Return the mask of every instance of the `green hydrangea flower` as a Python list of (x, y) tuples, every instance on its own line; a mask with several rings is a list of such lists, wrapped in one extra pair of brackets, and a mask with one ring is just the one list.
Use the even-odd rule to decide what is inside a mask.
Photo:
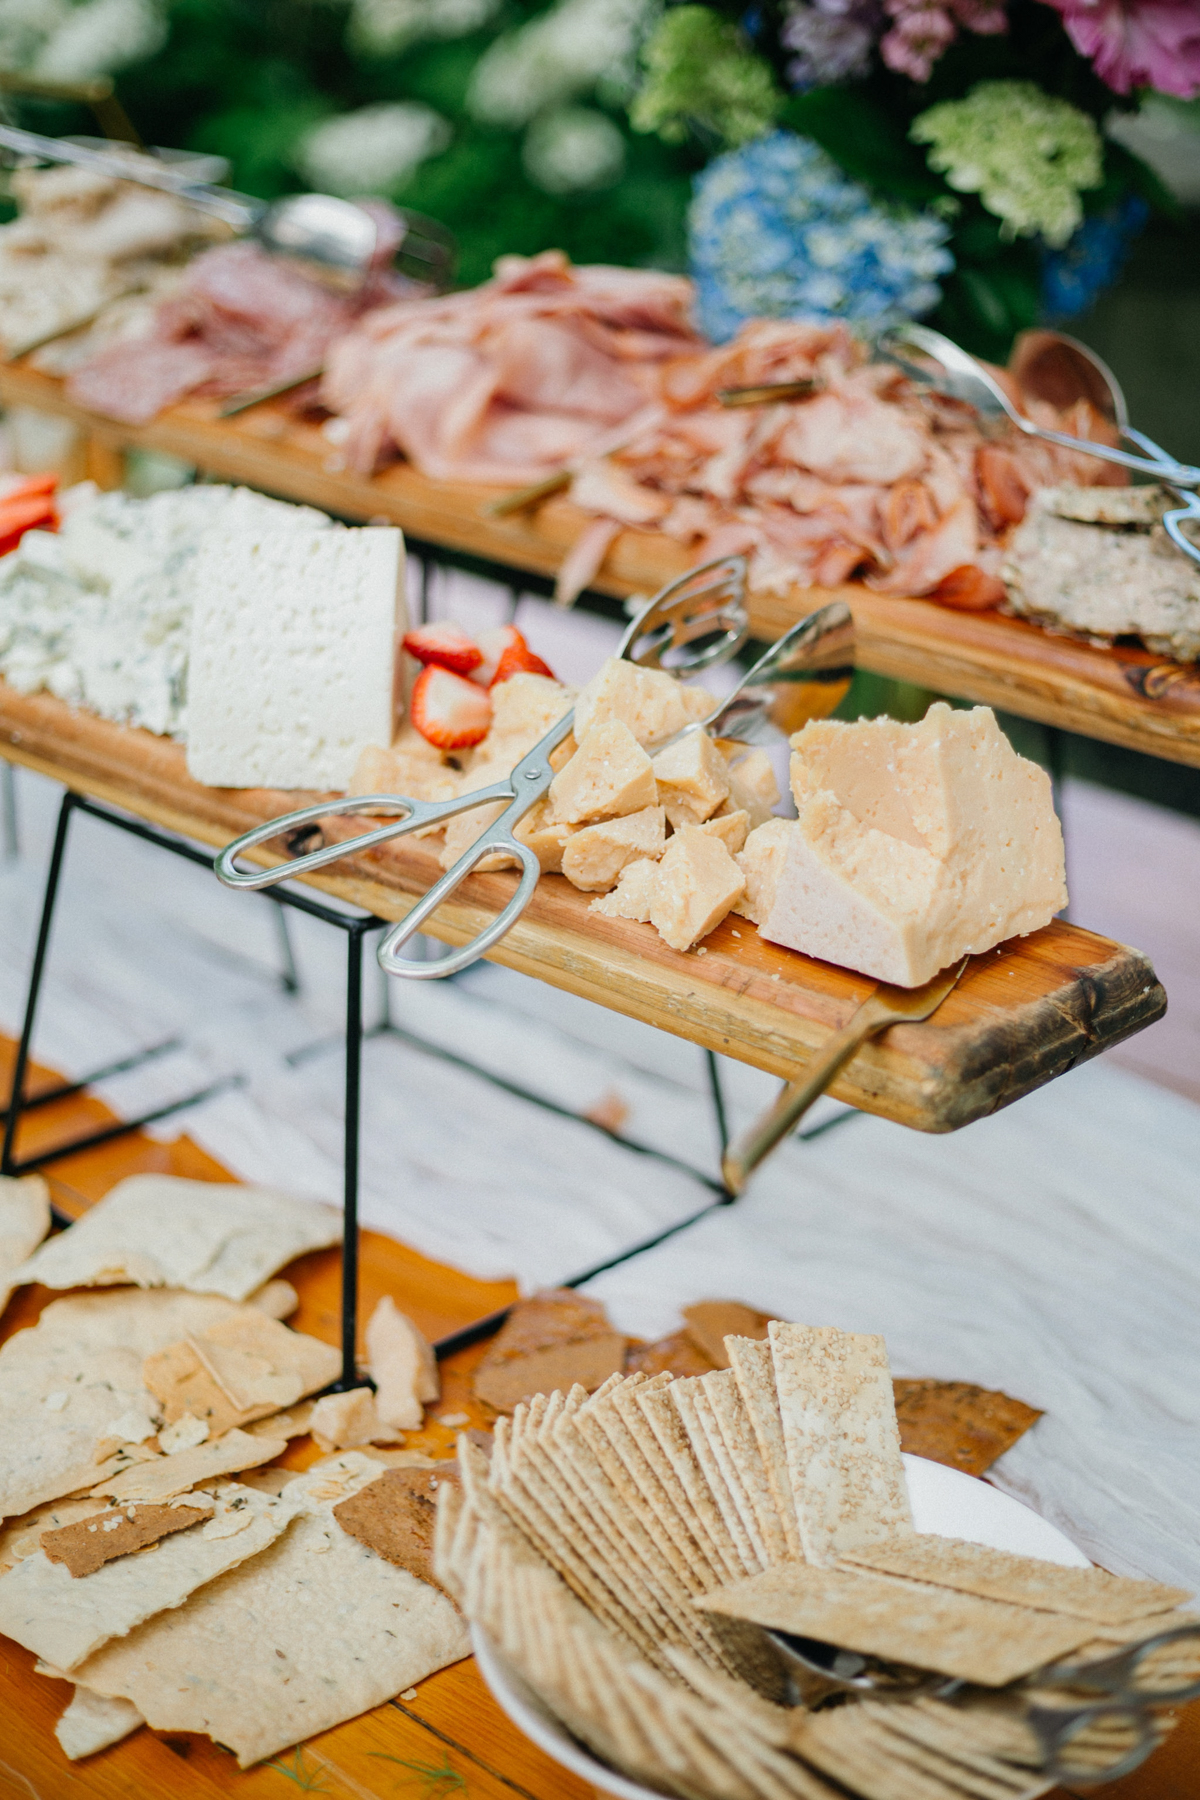
[(1100, 186), (1104, 174), (1101, 134), (1090, 117), (1066, 101), (1049, 96), (1031, 81), (996, 80), (978, 83), (964, 99), (939, 103), (918, 116), (909, 133), (915, 141), (932, 145), (926, 160), (957, 190), (978, 193), (985, 207), (1002, 220), (1006, 237), (1041, 235), (1052, 248), (1065, 245), (1083, 220), (1080, 191)]
[(715, 135), (726, 146), (733, 148), (769, 133), (785, 101), (766, 62), (748, 49), (737, 27), (706, 6), (685, 5), (669, 8), (653, 31), (642, 52), (646, 78), (630, 106), (630, 121), (639, 132), (655, 133), (668, 143), (684, 142), (694, 125)]

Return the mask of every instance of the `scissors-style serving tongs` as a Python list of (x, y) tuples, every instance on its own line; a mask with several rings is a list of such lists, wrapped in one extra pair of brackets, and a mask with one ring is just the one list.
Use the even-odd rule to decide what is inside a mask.
[[(379, 944), (377, 959), (386, 973), (412, 979), (437, 979), (457, 973), (479, 959), (512, 928), (532, 897), (542, 870), (534, 850), (515, 836), (515, 828), (547, 792), (554, 775), (549, 758), (573, 730), (573, 708), (516, 764), (507, 779), (450, 800), (427, 803), (407, 796), (380, 794), (321, 802), (272, 820), (235, 840), (214, 861), (218, 878), (230, 887), (262, 889), (372, 849), (409, 832), (438, 824), (483, 804), (506, 803), (501, 814)], [(846, 605), (834, 602), (803, 619), (759, 659), (730, 696), (667, 742), (700, 731), (752, 745), (789, 735), (808, 718), (827, 714), (846, 691), (853, 672), (854, 623)], [(729, 659), (747, 639), (749, 626), (745, 603), (746, 559), (737, 555), (702, 565), (668, 586), (630, 623), (617, 654), (642, 666), (687, 675)], [(484, 859), (499, 852), (520, 862), (522, 872), (515, 893), (497, 917), (463, 948), (433, 962), (407, 959), (396, 953)], [(237, 856), (259, 844), (332, 816), (398, 811), (401, 817), (360, 836), (327, 845), (285, 864), (265, 869), (238, 870)]]
[[(1015, 348), (1011, 372), (1025, 392), (1061, 405), (1071, 398), (1086, 397), (1125, 440), (1137, 446), (1141, 454), (1040, 426), (1019, 412), (1000, 383), (980, 362), (938, 331), (916, 323), (905, 323), (880, 334), (877, 350), (917, 382), (974, 406), (984, 427), (1008, 423), (1027, 435), (1155, 478), (1183, 503), (1163, 514), (1162, 523), (1175, 544), (1193, 560), (1200, 563), (1200, 547), (1182, 532), (1184, 519), (1200, 520), (1200, 468), (1179, 462), (1130, 424), (1124, 394), (1112, 371), (1091, 349), (1065, 334), (1040, 330), (1023, 333)], [(917, 364), (904, 351), (915, 351), (928, 360)]]

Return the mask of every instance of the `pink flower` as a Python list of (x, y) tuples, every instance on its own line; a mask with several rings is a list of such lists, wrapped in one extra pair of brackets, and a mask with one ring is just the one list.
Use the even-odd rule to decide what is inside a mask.
[(917, 82), (927, 82), (936, 62), (957, 33), (957, 27), (945, 8), (934, 0), (885, 0), (885, 9), (897, 22), (881, 41), (880, 52), (887, 66)]
[(1091, 60), (1097, 73), (1116, 93), (1127, 94), (1135, 87), (1149, 87), (1187, 100), (1200, 94), (1200, 7), (1195, 0), (1044, 0), (1062, 14), (1065, 28), (1076, 49)]
[(1006, 0), (950, 0), (953, 13), (961, 25), (979, 35), (996, 35), (1005, 33), (1008, 29), (1008, 21), (1005, 8)]

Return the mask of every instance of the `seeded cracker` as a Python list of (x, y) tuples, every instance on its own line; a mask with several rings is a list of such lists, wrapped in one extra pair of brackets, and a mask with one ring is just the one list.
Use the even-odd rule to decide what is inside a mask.
[(93, 1574), (106, 1563), (146, 1547), (174, 1533), (212, 1517), (215, 1504), (208, 1495), (198, 1495), (194, 1504), (136, 1505), (109, 1508), (69, 1524), (41, 1532), (40, 1547), (50, 1562), (64, 1565), (74, 1579)]
[(15, 1273), (15, 1280), (59, 1288), (124, 1284), (217, 1294), (236, 1301), (246, 1300), (280, 1268), (304, 1252), (341, 1242), (341, 1216), (332, 1208), (252, 1186), (189, 1180), (167, 1175), (147, 1174), (130, 1177), (119, 1183), (66, 1230), (46, 1242)]
[(681, 1527), (696, 1544), (704, 1579), (705, 1591), (727, 1579), (725, 1566), (700, 1515), (692, 1505), (676, 1472), (652, 1428), (637, 1395), (660, 1392), (669, 1382), (669, 1376), (663, 1374), (652, 1378), (639, 1390), (626, 1387), (614, 1392), (613, 1401), (625, 1422), (645, 1464), (659, 1484), (665, 1500), (681, 1523)]
[[(53, 1563), (41, 1552), (22, 1560), (0, 1580), (0, 1631), (62, 1670), (71, 1671), (110, 1638), (121, 1638), (155, 1614), (179, 1607), (197, 1588), (258, 1553), (280, 1535), (290, 1517), (281, 1501), (234, 1486), (222, 1490), (217, 1515), (233, 1512), (240, 1528), (228, 1536), (205, 1537), (208, 1526), (201, 1524), (163, 1539), (154, 1550), (108, 1562), (94, 1573), (75, 1580), (65, 1565)], [(240, 1519), (248, 1514), (248, 1524), (241, 1528)]]
[(859, 1546), (912, 1528), (886, 1348), (882, 1337), (773, 1322), (769, 1334), (788, 1466), (804, 1553), (810, 1562), (825, 1563)]
[(748, 1574), (757, 1573), (762, 1565), (746, 1532), (734, 1500), (712, 1448), (704, 1424), (704, 1415), (709, 1410), (700, 1377), (674, 1383), (670, 1391), (704, 1481), (719, 1511), (741, 1572)]
[(670, 1555), (675, 1569), (692, 1592), (706, 1592), (721, 1582), (704, 1548), (693, 1532), (682, 1490), (674, 1483), (680, 1498), (684, 1500), (684, 1512), (677, 1506), (674, 1494), (665, 1487), (656, 1468), (648, 1459), (636, 1427), (652, 1438), (643, 1416), (631, 1399), (636, 1384), (629, 1380), (596, 1405), (596, 1414), (624, 1465), (647, 1514), (643, 1521), (653, 1533), (656, 1527), (664, 1552)]
[(165, 1500), (188, 1491), (202, 1482), (270, 1462), (286, 1449), (286, 1439), (263, 1438), (235, 1430), (216, 1440), (130, 1467), (122, 1473), (98, 1483), (91, 1491), (94, 1495), (119, 1500)]
[(727, 1579), (739, 1579), (746, 1571), (712, 1493), (676, 1403), (674, 1390), (682, 1384), (676, 1382), (665, 1388), (652, 1392), (640, 1390), (635, 1397), (683, 1489), (688, 1503), (703, 1522), (703, 1527), (725, 1570)]
[(884, 1575), (789, 1564), (733, 1584), (696, 1605), (783, 1631), (989, 1686), (999, 1687), (1084, 1644), (1093, 1628), (1081, 1620), (1026, 1609)]
[(295, 1479), (278, 1505), (292, 1508), (295, 1521), (269, 1550), (198, 1591), (178, 1613), (151, 1620), (127, 1640), (107, 1646), (78, 1670), (75, 1678), (98, 1691), (128, 1698), (156, 1730), (203, 1732), (234, 1750), (243, 1768), (377, 1705), (470, 1651), (466, 1628), (452, 1603), (430, 1585), (385, 1562), (338, 1527), (329, 1500), (316, 1497), (331, 1489), (338, 1500), (378, 1476), (378, 1464), (351, 1453)]
[(769, 1343), (738, 1336), (727, 1339), (727, 1348), (741, 1398), (757, 1442), (775, 1511), (782, 1525), (790, 1558), (803, 1558), (795, 1501), (789, 1473), (775, 1382), (774, 1364)]
[(763, 1458), (734, 1371), (730, 1369), (703, 1379), (704, 1389), (728, 1456), (737, 1472), (756, 1524), (764, 1565), (770, 1566), (790, 1559), (787, 1534), (772, 1492)]

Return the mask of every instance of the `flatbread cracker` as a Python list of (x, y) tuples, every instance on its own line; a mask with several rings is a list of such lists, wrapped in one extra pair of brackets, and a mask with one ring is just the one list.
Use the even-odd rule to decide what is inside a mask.
[(517, 1403), (538, 1393), (567, 1392), (575, 1383), (594, 1393), (610, 1375), (623, 1371), (625, 1338), (612, 1329), (602, 1304), (567, 1289), (544, 1290), (516, 1304), (476, 1370), (473, 1389), (477, 1398), (498, 1413), (512, 1413)]
[(122, 1465), (134, 1458), (117, 1448), (136, 1417), (152, 1430), (155, 1401), (141, 1380), (144, 1358), (188, 1333), (202, 1333), (214, 1324), (250, 1311), (221, 1298), (162, 1290), (129, 1290), (73, 1296), (46, 1305), (35, 1327), (16, 1332), (0, 1349), (0, 1518), (27, 1513), (44, 1502), (87, 1489), (118, 1466), (100, 1467), (116, 1452)]
[(238, 1301), (247, 1299), (284, 1265), (303, 1253), (341, 1242), (341, 1214), (336, 1209), (253, 1186), (190, 1180), (168, 1175), (146, 1174), (126, 1178), (63, 1232), (48, 1241), (14, 1272), (15, 1282), (38, 1282), (53, 1289), (124, 1284), (216, 1294)]
[(696, 1603), (700, 1607), (794, 1634), (988, 1686), (999, 1686), (1027, 1674), (1084, 1643), (1094, 1627), (1066, 1616), (1044, 1613), (885, 1575), (790, 1563), (734, 1584)]
[(727, 1340), (727, 1351), (738, 1385), (739, 1393), (757, 1442), (765, 1475), (777, 1515), (784, 1531), (789, 1558), (800, 1560), (803, 1556), (794, 1496), (792, 1491), (775, 1382), (774, 1365), (769, 1342), (731, 1336)]
[(76, 1685), (72, 1699), (55, 1725), (55, 1735), (68, 1759), (74, 1761), (93, 1754), (121, 1740), (145, 1723), (135, 1706), (126, 1700), (107, 1698)]
[(652, 1391), (640, 1390), (635, 1397), (685, 1494), (688, 1503), (702, 1521), (704, 1530), (729, 1579), (738, 1579), (746, 1572), (712, 1493), (675, 1401), (674, 1391), (682, 1384), (676, 1382), (663, 1389)]
[(49, 1191), (45, 1182), (39, 1175), (0, 1178), (0, 1316), (19, 1282), (16, 1273), (46, 1236), (50, 1228), (51, 1218)]
[[(243, 1768), (372, 1708), (470, 1652), (466, 1626), (452, 1602), (427, 1583), (389, 1564), (340, 1529), (329, 1501), (314, 1498), (339, 1470), (328, 1466), (296, 1478), (278, 1505), (299, 1512), (291, 1526), (268, 1550), (197, 1591), (179, 1611), (150, 1620), (127, 1639), (106, 1646), (77, 1671), (77, 1679), (97, 1691), (129, 1699), (156, 1730), (202, 1732), (234, 1750)], [(336, 1461), (349, 1488), (378, 1477), (378, 1466), (351, 1452)]]
[(51, 1563), (62, 1564), (76, 1580), (93, 1574), (107, 1562), (145, 1548), (174, 1533), (213, 1517), (216, 1502), (202, 1494), (191, 1505), (171, 1504), (134, 1504), (97, 1511), (75, 1522), (44, 1530), (40, 1535), (40, 1548)]
[(214, 1441), (205, 1442), (193, 1448), (131, 1466), (122, 1473), (98, 1483), (91, 1491), (94, 1495), (122, 1501), (162, 1501), (187, 1492), (202, 1483), (271, 1461), (286, 1449), (286, 1439), (270, 1439), (235, 1430)]
[(376, 1385), (376, 1403), (380, 1422), (402, 1430), (419, 1430), (423, 1423), (423, 1406), (436, 1402), (440, 1395), (440, 1378), (436, 1357), (432, 1348), (412, 1320), (399, 1311), (390, 1295), (381, 1297), (365, 1327), (369, 1370)]
[(70, 1671), (111, 1638), (122, 1637), (158, 1613), (178, 1608), (196, 1589), (263, 1550), (281, 1534), (291, 1516), (283, 1500), (231, 1486), (218, 1497), (217, 1518), (229, 1513), (249, 1523), (227, 1536), (204, 1536), (209, 1527), (202, 1523), (163, 1540), (151, 1550), (109, 1562), (93, 1574), (75, 1580), (64, 1565), (50, 1562), (43, 1552), (24, 1559), (0, 1579), (0, 1631), (61, 1670)]
[(803, 1551), (810, 1562), (826, 1564), (849, 1550), (913, 1527), (884, 1338), (772, 1321), (769, 1334), (787, 1460)]
[(789, 1560), (791, 1555), (783, 1520), (777, 1508), (760, 1449), (734, 1372), (730, 1369), (703, 1379), (704, 1391), (725, 1447), (752, 1511), (757, 1531), (761, 1556), (765, 1567)]
[(902, 1451), (957, 1468), (971, 1475), (981, 1476), (1043, 1416), (1040, 1411), (1000, 1391), (986, 1390), (970, 1383), (920, 1379), (893, 1378), (893, 1385)]
[(741, 1573), (755, 1574), (763, 1565), (745, 1528), (738, 1508), (716, 1455), (704, 1420), (710, 1411), (702, 1383), (705, 1378), (699, 1377), (673, 1383), (670, 1392), (708, 1491), (719, 1512)]
[(1120, 1624), (1166, 1611), (1193, 1597), (1188, 1591), (1154, 1582), (1118, 1577), (1098, 1568), (1072, 1568), (962, 1540), (916, 1533), (846, 1553), (844, 1562), (1008, 1603), (1090, 1620), (1097, 1624)]

